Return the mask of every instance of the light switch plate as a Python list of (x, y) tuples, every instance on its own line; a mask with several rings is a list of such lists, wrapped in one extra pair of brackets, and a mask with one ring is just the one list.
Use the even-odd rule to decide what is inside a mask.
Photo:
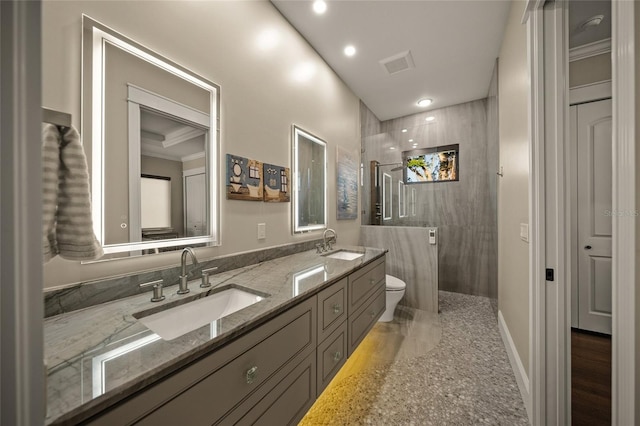
[(259, 223), (257, 226), (257, 236), (258, 240), (262, 239), (266, 239), (266, 223)]
[(521, 223), (520, 226), (520, 237), (523, 241), (528, 242), (529, 242), (529, 231), (528, 224), (526, 223)]

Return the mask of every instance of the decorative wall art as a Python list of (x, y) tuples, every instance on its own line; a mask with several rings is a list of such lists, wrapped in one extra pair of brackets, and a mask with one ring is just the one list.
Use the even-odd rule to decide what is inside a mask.
[(230, 154), (227, 154), (227, 170), (226, 174), (227, 190), (227, 199), (243, 200), (250, 201), (263, 201), (263, 169), (262, 162)]
[(404, 180), (407, 184), (452, 181), (459, 181), (459, 175), (458, 167), (459, 159), (459, 144), (403, 152), (403, 161), (405, 166), (404, 173)]
[(290, 168), (263, 163), (264, 190), (264, 202), (290, 202)]
[(336, 188), (337, 198), (336, 202), (337, 208), (337, 220), (350, 220), (357, 219), (358, 215), (358, 182), (359, 160), (356, 154), (339, 146), (337, 148), (337, 159), (336, 168), (337, 172), (336, 181)]

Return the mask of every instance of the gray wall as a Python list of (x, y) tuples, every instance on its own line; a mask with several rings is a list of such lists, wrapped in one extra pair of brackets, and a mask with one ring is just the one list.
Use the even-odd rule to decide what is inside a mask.
[[(497, 238), (495, 194), (497, 163), (496, 153), (497, 137), (488, 142), (487, 121), (487, 100), (483, 99), (462, 104), (386, 121), (378, 124), (370, 112), (361, 112), (363, 143), (362, 159), (367, 171), (370, 160), (376, 160), (382, 163), (398, 163), (402, 161), (402, 151), (413, 150), (409, 137), (419, 144), (418, 149), (459, 143), (459, 181), (407, 185), (407, 204), (409, 216), (402, 218), (398, 217), (397, 181), (402, 179), (402, 171), (391, 172), (392, 166), (382, 167), (383, 171), (390, 173), (393, 178), (393, 220), (384, 221), (382, 225), (438, 227), (439, 286), (442, 290), (495, 297), (497, 277), (496, 256), (496, 244)], [(363, 192), (363, 225), (371, 216), (369, 204), (365, 199), (370, 183), (366, 177)], [(414, 188), (416, 193), (416, 215), (411, 213), (411, 193)], [(428, 116), (435, 116), (435, 121), (428, 123), (424, 120)], [(409, 129), (405, 134), (400, 131), (404, 128)]]
[(384, 248), (388, 250), (386, 258), (386, 273), (399, 278), (406, 283), (406, 292), (400, 304), (413, 308), (438, 313), (438, 245), (431, 245), (428, 241), (428, 233), (430, 228), (424, 228), (393, 226), (361, 226), (360, 244), (366, 246)]

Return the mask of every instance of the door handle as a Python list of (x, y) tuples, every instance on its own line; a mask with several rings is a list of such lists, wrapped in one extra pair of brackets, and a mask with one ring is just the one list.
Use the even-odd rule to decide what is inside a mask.
[(583, 248), (586, 250), (591, 250), (592, 248), (592, 246), (591, 245), (587, 245)]

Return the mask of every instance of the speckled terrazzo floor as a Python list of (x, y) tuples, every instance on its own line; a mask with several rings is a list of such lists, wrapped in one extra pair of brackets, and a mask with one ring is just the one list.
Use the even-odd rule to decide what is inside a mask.
[(445, 292), (439, 292), (440, 316), (399, 306), (393, 323), (378, 323), (301, 422), (303, 426), (320, 425), (510, 425), (528, 425), (527, 415), (501, 339), (489, 299), (481, 297)]

